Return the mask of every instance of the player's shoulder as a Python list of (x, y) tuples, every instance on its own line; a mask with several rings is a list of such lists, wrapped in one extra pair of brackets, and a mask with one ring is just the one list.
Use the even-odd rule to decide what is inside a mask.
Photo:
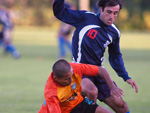
[(0, 15), (6, 15), (7, 13), (8, 12), (3, 9), (0, 9)]
[(80, 63), (75, 62), (71, 62), (69, 63), (73, 69), (78, 69), (76, 68), (80, 67)]
[(89, 11), (85, 11), (85, 13), (91, 15), (96, 16), (96, 13)]
[(4, 10), (0, 10), (0, 21), (3, 23), (8, 23), (9, 18), (8, 13)]
[(90, 17), (96, 17), (96, 13), (89, 11), (85, 11), (84, 14), (86, 17), (86, 18), (89, 17), (88, 19), (90, 19)]
[(50, 88), (55, 89), (57, 85), (55, 81), (54, 82), (54, 78), (53, 71), (48, 78), (46, 83), (45, 87), (49, 87), (47, 88), (52, 89)]
[(120, 32), (118, 28), (117, 28), (115, 24), (114, 24), (110, 25), (110, 27), (111, 31), (117, 34), (119, 38), (120, 36)]
[(78, 73), (78, 74), (82, 72), (83, 70), (84, 65), (81, 63), (73, 62), (69, 64), (71, 65), (71, 66), (74, 71), (74, 72)]
[(45, 97), (50, 98), (52, 96), (56, 96), (57, 94), (57, 85), (55, 81), (54, 83), (53, 75), (51, 72), (50, 76), (49, 76), (47, 81), (45, 85), (44, 92)]

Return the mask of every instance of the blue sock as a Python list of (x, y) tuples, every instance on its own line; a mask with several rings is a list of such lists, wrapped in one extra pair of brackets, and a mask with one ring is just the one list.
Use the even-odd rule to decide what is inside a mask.
[(130, 113), (130, 111), (126, 112), (129, 113)]
[(15, 50), (16, 50), (14, 46), (10, 44), (11, 45), (7, 45), (5, 49), (5, 51), (7, 51), (11, 53), (12, 55)]
[(5, 48), (5, 51), (9, 52), (15, 59), (18, 59), (20, 56), (19, 52), (17, 51), (15, 47), (11, 44), (9, 46), (8, 44)]

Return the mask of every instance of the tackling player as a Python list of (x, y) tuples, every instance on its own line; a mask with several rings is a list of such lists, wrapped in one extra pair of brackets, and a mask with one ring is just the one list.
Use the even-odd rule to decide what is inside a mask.
[(44, 96), (45, 98), (44, 103), (43, 103), (41, 108), (38, 113), (112, 113), (111, 111), (107, 110), (107, 109), (97, 105), (96, 103), (88, 103), (88, 101), (82, 97), (81, 92), (81, 84), (82, 76), (100, 76), (108, 85), (110, 89), (111, 93), (112, 96), (116, 96), (119, 97), (123, 96), (123, 91), (114, 84), (109, 74), (105, 68), (104, 67), (85, 64), (73, 63), (69, 63), (65, 60), (61, 59), (63, 60), (58, 60), (53, 66), (53, 71), (50, 75), (46, 83), (44, 91)]

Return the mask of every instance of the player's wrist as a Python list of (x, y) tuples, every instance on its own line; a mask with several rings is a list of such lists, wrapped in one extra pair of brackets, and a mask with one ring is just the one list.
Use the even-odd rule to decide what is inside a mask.
[(114, 89), (116, 86), (112, 81), (111, 85), (109, 85), (110, 90)]

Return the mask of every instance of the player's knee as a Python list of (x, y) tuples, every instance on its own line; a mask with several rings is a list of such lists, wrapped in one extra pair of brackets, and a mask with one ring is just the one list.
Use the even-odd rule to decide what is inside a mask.
[(88, 90), (87, 96), (90, 100), (95, 101), (96, 101), (98, 94), (98, 89), (96, 87), (92, 87), (94, 88)]
[(130, 111), (129, 110), (128, 106), (126, 102), (124, 102), (123, 107), (126, 112)]
[(127, 103), (122, 100), (121, 101), (117, 101), (116, 103), (117, 109), (116, 111), (120, 111), (118, 112), (121, 113), (119, 112), (124, 113), (128, 112), (129, 108), (128, 110), (128, 106)]

